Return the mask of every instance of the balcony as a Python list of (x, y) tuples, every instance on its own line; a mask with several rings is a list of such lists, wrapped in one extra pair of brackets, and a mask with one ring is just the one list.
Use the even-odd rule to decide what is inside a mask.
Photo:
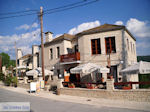
[[(78, 52), (74, 53), (72, 53), (64, 55), (61, 55), (60, 58), (60, 62), (62, 63), (66, 63), (67, 65), (70, 61), (70, 63), (73, 62), (79, 62), (80, 58), (80, 53)], [(67, 62), (68, 62), (68, 63), (67, 64)]]

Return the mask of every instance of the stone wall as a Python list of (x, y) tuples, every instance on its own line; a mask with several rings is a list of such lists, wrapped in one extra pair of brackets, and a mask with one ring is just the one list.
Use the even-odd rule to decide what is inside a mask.
[(18, 83), (18, 87), (25, 88), (25, 89), (29, 89), (30, 87), (30, 85), (28, 84), (22, 83)]
[(74, 96), (87, 97), (100, 98), (111, 99), (126, 100), (131, 101), (146, 102), (150, 102), (150, 90), (142, 89), (144, 90), (115, 90), (111, 91), (107, 90), (94, 89), (78, 88), (61, 88), (60, 90), (60, 94), (70, 95)]

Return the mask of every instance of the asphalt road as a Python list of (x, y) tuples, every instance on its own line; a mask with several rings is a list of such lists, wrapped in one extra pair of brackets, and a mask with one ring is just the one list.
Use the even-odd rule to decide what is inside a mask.
[[(88, 105), (74, 103), (59, 101), (52, 100), (44, 98), (33, 96), (22, 94), (18, 93), (3, 89), (4, 88), (0, 88), (0, 102), (30, 102), (31, 106), (31, 112), (142, 112), (144, 111), (128, 109), (120, 108), (104, 107), (99, 107)], [(35, 93), (30, 93), (33, 94)]]

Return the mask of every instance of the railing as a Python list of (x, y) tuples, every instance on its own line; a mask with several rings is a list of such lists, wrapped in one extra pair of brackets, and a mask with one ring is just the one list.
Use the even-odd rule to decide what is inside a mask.
[(61, 55), (60, 58), (60, 62), (69, 62), (76, 61), (80, 60), (80, 53), (78, 52), (74, 53), (72, 53), (64, 55)]
[(119, 86), (122, 85), (120, 86), (130, 85), (130, 86), (132, 90), (132, 85), (135, 84), (146, 85), (150, 84), (150, 81), (146, 82), (115, 82), (114, 84), (115, 86)]
[[(66, 87), (72, 88), (79, 87), (91, 89), (96, 89), (97, 88), (102, 89), (106, 89), (106, 85), (105, 87), (106, 83), (106, 82), (93, 83), (81, 82), (62, 82), (63, 86)], [(97, 86), (99, 85), (103, 85), (101, 87)]]

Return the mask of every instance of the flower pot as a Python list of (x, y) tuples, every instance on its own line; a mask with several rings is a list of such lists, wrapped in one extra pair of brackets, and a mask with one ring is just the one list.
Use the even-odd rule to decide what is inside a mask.
[(86, 88), (90, 89), (94, 89), (94, 87), (92, 86)]
[(67, 86), (70, 88), (75, 88), (75, 86)]
[(104, 82), (104, 78), (101, 78), (101, 82), (103, 83)]
[(132, 88), (130, 86), (126, 87), (128, 86), (125, 86), (121, 89), (126, 90), (130, 90)]
[(71, 88), (75, 88), (75, 85), (72, 83), (67, 85), (69, 86), (67, 87)]

